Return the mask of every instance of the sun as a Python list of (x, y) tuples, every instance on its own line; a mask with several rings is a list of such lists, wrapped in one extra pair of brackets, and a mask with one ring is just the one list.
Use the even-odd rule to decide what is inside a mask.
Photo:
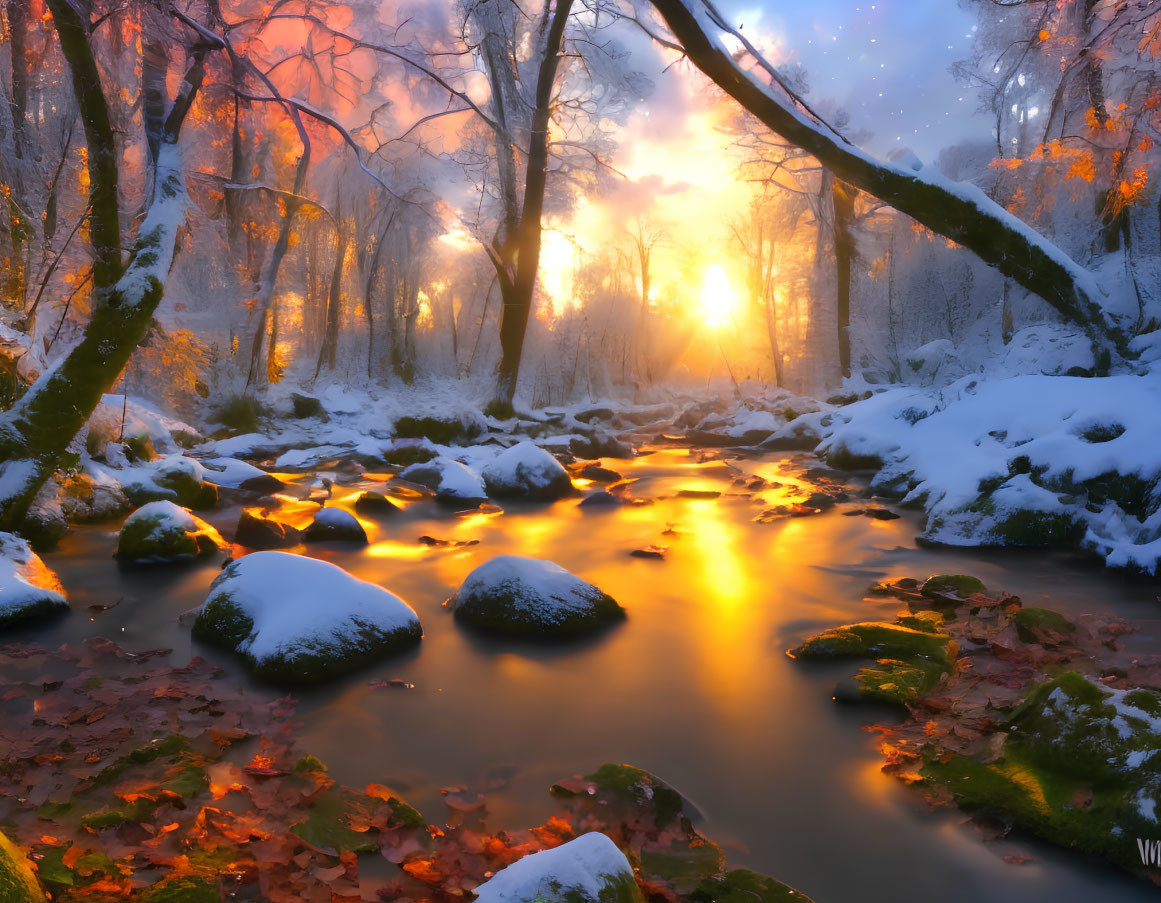
[(736, 301), (726, 270), (720, 264), (714, 264), (704, 274), (702, 289), (702, 311), (706, 324), (712, 329), (723, 327), (732, 316)]

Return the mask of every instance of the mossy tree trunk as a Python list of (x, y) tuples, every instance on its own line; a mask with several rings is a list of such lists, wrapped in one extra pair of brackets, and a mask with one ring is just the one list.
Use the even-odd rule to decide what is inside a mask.
[[(774, 132), (813, 155), (840, 180), (887, 203), (937, 233), (956, 242), (1049, 303), (1067, 321), (1082, 327), (1097, 349), (1099, 359), (1106, 361), (1122, 355), (1125, 338), (1099, 306), (1102, 295), (1094, 276), (1009, 212), (970, 186), (948, 182), (924, 170), (914, 170), (879, 161), (847, 141), (811, 113), (800, 100), (764, 81), (775, 71), (705, 0), (651, 0), (692, 63)], [(728, 32), (744, 42), (757, 64), (748, 72), (722, 41), (721, 34)]]
[(70, 0), (48, 0), (64, 57), (68, 63), (88, 145), (91, 213), (90, 232), (94, 262), (94, 309), (81, 341), (59, 364), (48, 369), (0, 421), (0, 530), (16, 529), (37, 492), (55, 470), (63, 453), (87, 420), (103, 394), (114, 384), (147, 330), (163, 292), (186, 199), (178, 140), (179, 131), (203, 79), (203, 50), (195, 51), (179, 91), (163, 121), (154, 167), (152, 196), (127, 264), (123, 265), (118, 202), (118, 152), (99, 72), (90, 43), (89, 24)]

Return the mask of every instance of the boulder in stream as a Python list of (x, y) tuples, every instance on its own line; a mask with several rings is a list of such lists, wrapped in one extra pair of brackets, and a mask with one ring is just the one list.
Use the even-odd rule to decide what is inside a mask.
[(573, 487), (569, 474), (552, 454), (530, 441), (523, 441), (505, 450), (484, 468), (482, 474), (487, 491), (492, 497), (515, 497), (541, 501), (551, 501), (572, 493)]
[(302, 539), (307, 542), (331, 541), (356, 543), (364, 545), (368, 543), (368, 537), (363, 527), (355, 516), (342, 509), (324, 507), (318, 511), (311, 523), (302, 531)]
[(224, 549), (226, 544), (216, 529), (187, 510), (169, 501), (154, 501), (140, 507), (127, 518), (120, 531), (115, 557), (124, 562), (141, 564), (166, 563), (188, 561), (207, 556)]
[(32, 617), (68, 611), (69, 607), (59, 580), (54, 572), (47, 567), (25, 539), (13, 534), (0, 532), (0, 627)]
[(474, 569), (447, 604), (461, 621), (484, 630), (512, 635), (555, 637), (578, 634), (625, 618), (625, 611), (616, 601), (599, 589), (550, 561), (516, 556), (498, 556)]
[(398, 479), (420, 485), (432, 490), (439, 501), (453, 504), (486, 501), (487, 493), (483, 480), (477, 472), (462, 463), (451, 458), (440, 456), (425, 462), (417, 463), (407, 467), (398, 475)]
[(256, 552), (231, 563), (215, 580), (192, 628), (194, 638), (237, 651), (258, 676), (282, 684), (315, 684), (416, 645), (423, 635), (416, 612), (402, 600), (382, 587), (357, 579), (332, 563), (283, 552)]

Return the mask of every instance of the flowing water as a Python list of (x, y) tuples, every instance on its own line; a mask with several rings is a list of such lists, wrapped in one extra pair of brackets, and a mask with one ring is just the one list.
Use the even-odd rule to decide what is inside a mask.
[[(844, 506), (820, 515), (755, 524), (755, 514), (798, 489), (801, 470), (781, 454), (723, 462), (686, 449), (665, 448), (630, 462), (608, 462), (636, 481), (632, 493), (655, 504), (614, 509), (579, 509), (574, 498), (542, 506), (508, 505), (505, 514), (458, 516), (428, 500), (414, 501), (392, 519), (365, 522), (372, 542), (368, 547), (309, 546), (306, 551), (403, 596), (419, 613), (426, 635), (416, 651), (300, 697), (301, 748), (323, 758), (338, 781), (357, 786), (373, 781), (393, 785), (434, 821), (443, 813), (439, 790), (453, 783), (488, 791), (490, 822), (499, 828), (537, 825), (555, 810), (546, 789), (554, 780), (610, 762), (628, 762), (652, 771), (682, 791), (705, 814), (700, 830), (724, 845), (729, 861), (774, 875), (824, 903), (863, 900), (924, 901), (1072, 901), (1153, 899), (1155, 890), (1115, 870), (1024, 837), (984, 845), (956, 812), (927, 813), (916, 792), (881, 774), (873, 740), (860, 726), (891, 714), (833, 703), (829, 691), (852, 664), (806, 665), (789, 660), (783, 651), (810, 633), (841, 622), (894, 615), (898, 602), (863, 598), (867, 585), (886, 577), (961, 571), (1062, 613), (1103, 610), (1134, 618), (1153, 618), (1157, 611), (1156, 584), (1120, 578), (1070, 556), (917, 549), (915, 514), (890, 522), (843, 516)], [(134, 650), (171, 646), (176, 665), (198, 654), (224, 665), (228, 680), (251, 682), (231, 655), (192, 644), (182, 612), (202, 602), (217, 565), (126, 570), (114, 563), (115, 530), (109, 525), (79, 528), (46, 561), (59, 572), (75, 610), (70, 618), (9, 633), (13, 640), (53, 644), (103, 634)], [(502, 553), (549, 558), (598, 585), (627, 607), (628, 621), (584, 642), (550, 646), (483, 638), (463, 631), (441, 605), (476, 564)], [(751, 498), (733, 482), (739, 470), (786, 484)], [(276, 516), (302, 526), (315, 505), (288, 503)], [(222, 508), (207, 518), (230, 536), (239, 509)], [(669, 546), (664, 561), (630, 557), (629, 552), (647, 545)], [(334, 489), (337, 502), (375, 484), (371, 477)], [(1151, 623), (1132, 642), (1156, 649), (1160, 624)], [(680, 489), (721, 489), (718, 500), (675, 497)], [(434, 548), (417, 542), (421, 535), (478, 544)], [(414, 689), (377, 689), (375, 679), (400, 677)], [(1011, 852), (1032, 857), (1024, 866), (1004, 862)]]

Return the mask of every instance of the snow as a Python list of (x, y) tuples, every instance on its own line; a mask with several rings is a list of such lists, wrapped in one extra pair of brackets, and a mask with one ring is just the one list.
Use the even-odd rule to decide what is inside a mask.
[(313, 522), (326, 527), (347, 530), (362, 530), (360, 523), (351, 513), (339, 508), (322, 508), (314, 515)]
[(201, 464), (204, 469), (204, 479), (221, 487), (232, 488), (237, 488), (243, 483), (250, 479), (266, 476), (266, 471), (238, 459), (229, 457), (202, 458)]
[(187, 510), (169, 501), (152, 501), (135, 510), (126, 520), (122, 529), (143, 520), (156, 521), (155, 525), (150, 534), (151, 537), (157, 537), (163, 534), (175, 531), (186, 533), (199, 531), (204, 524)]
[(378, 586), (358, 579), (332, 563), (284, 552), (268, 551), (252, 553), (232, 563), (213, 581), (206, 602), (225, 595), (253, 622), (253, 633), (238, 646), (238, 651), (251, 657), (259, 663), (270, 658), (343, 642), (359, 643), (362, 625), (370, 625), (385, 632), (419, 626), (419, 620), (413, 609), (397, 596)]
[(198, 451), (205, 450), (216, 456), (233, 457), (248, 457), (264, 449), (270, 442), (270, 438), (261, 433), (246, 433), (212, 442), (200, 447)]
[(304, 449), (292, 449), (285, 452), (276, 459), (274, 466), (278, 468), (309, 468), (325, 460), (344, 456), (348, 450), (338, 445), (323, 445)]
[(591, 610), (594, 596), (601, 594), (598, 589), (557, 564), (547, 560), (502, 554), (475, 568), (465, 579), (451, 602), (451, 608), (475, 598), (503, 595), (511, 599), (510, 609), (514, 615), (549, 621), (575, 614), (582, 614)]
[(45, 603), (63, 608), (68, 606), (58, 578), (43, 562), (23, 538), (9, 533), (0, 533), (0, 622), (19, 616), (25, 609)]
[(439, 496), (450, 499), (473, 500), (486, 498), (487, 494), (482, 477), (474, 470), (461, 462), (449, 457), (441, 456), (420, 464), (411, 465), (398, 474), (399, 479), (420, 482), (416, 478), (433, 469), (438, 471), (439, 477), (435, 490)]
[(592, 831), (555, 848), (528, 855), (502, 870), (475, 890), (477, 903), (529, 903), (534, 900), (577, 899), (583, 903), (598, 903), (609, 884), (619, 879), (634, 881), (632, 868), (624, 855), (606, 835)]
[[(1085, 529), (1083, 545), (1102, 555), (1109, 564), (1155, 572), (1161, 559), (1161, 509), (1144, 489), (1145, 516), (1136, 515), (1100, 494), (1087, 499), (1085, 482), (1103, 478), (1136, 477), (1147, 487), (1161, 474), (1161, 443), (1157, 442), (1157, 411), (1161, 409), (1161, 374), (1123, 375), (1100, 378), (1030, 375), (988, 380), (966, 377), (942, 389), (893, 388), (840, 410), (818, 451), (827, 455), (843, 448), (855, 454), (879, 456), (886, 464), (874, 478), (873, 487), (904, 489), (908, 500), (922, 500), (929, 515), (928, 538), (956, 545), (985, 544), (1003, 539), (993, 532), (999, 520), (1020, 510), (1066, 515)], [(995, 511), (980, 510), (980, 499), (990, 502)], [(981, 491), (981, 484), (994, 486), (991, 492)]]
[(531, 441), (522, 441), (501, 453), (483, 469), (482, 475), (485, 483), (493, 492), (505, 493), (540, 492), (569, 479), (567, 472), (552, 454)]
[(116, 289), (123, 297), (122, 303), (128, 307), (140, 305), (154, 282), (164, 285), (173, 261), (177, 231), (184, 219), (187, 201), (182, 170), (181, 152), (177, 145), (163, 140), (159, 147), (155, 168), (153, 197), (139, 230), (132, 261), (116, 285)]

